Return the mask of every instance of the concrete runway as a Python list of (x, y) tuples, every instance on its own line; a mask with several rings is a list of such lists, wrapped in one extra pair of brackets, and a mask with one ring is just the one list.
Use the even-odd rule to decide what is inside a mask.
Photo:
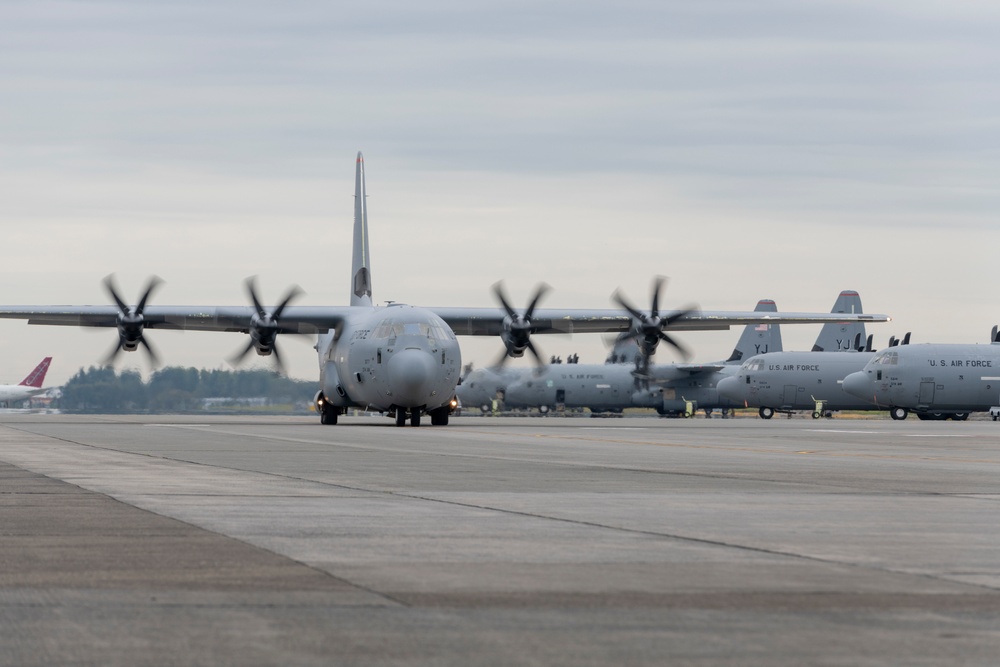
[(398, 428), (382, 417), (343, 418), (337, 427), (322, 427), (309, 418), (104, 417), (5, 415), (0, 423), (0, 529), (0, 665), (995, 665), (1000, 663), (1000, 424), (857, 420), (455, 419), (449, 427)]

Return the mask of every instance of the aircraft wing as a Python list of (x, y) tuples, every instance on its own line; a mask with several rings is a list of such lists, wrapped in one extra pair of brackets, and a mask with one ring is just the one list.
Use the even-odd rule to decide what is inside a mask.
[(677, 371), (691, 375), (695, 375), (703, 373), (712, 373), (720, 371), (726, 368), (728, 365), (722, 363), (714, 364), (679, 363), (674, 365)]
[(728, 365), (721, 363), (698, 364), (690, 363), (668, 363), (653, 365), (645, 375), (638, 370), (633, 372), (633, 376), (656, 385), (664, 385), (678, 380), (687, 379), (694, 375), (717, 372), (723, 369)]
[[(726, 330), (731, 327), (752, 324), (820, 324), (830, 322), (885, 322), (891, 320), (887, 315), (877, 314), (814, 313), (792, 312), (736, 311), (695, 311), (687, 313), (670, 325), (670, 331)], [(603, 333), (628, 331), (633, 323), (633, 317), (619, 309), (556, 309), (538, 308), (533, 314), (531, 322), (537, 333)], [(429, 309), (445, 320), (457, 335), (498, 335), (503, 330), (505, 314), (500, 308), (444, 308)], [(660, 311), (660, 317), (669, 317), (681, 311)]]
[[(669, 325), (671, 331), (725, 330), (733, 326), (768, 323), (799, 324), (854, 321), (869, 322), (885, 322), (891, 318), (878, 314), (813, 313), (794, 313), (747, 311), (690, 311)], [(252, 306), (150, 306), (143, 311), (144, 326), (149, 329), (246, 332), (255, 312)], [(631, 316), (617, 309), (537, 309), (530, 320), (535, 333), (603, 333), (628, 331), (633, 323)], [(0, 319), (23, 319), (29, 324), (93, 327), (116, 327), (119, 310), (113, 305), (95, 306), (0, 306)], [(475, 308), (446, 307), (429, 309), (443, 319), (457, 335), (498, 335), (503, 331), (506, 314), (499, 308)], [(282, 331), (300, 333), (317, 333), (336, 329), (357, 307), (320, 307), (288, 306), (280, 317)], [(679, 311), (661, 311), (660, 316), (667, 317)]]
[[(143, 324), (146, 329), (160, 329), (235, 332), (246, 332), (256, 311), (250, 306), (147, 306), (143, 313)], [(113, 305), (100, 306), (0, 306), (0, 319), (21, 319), (32, 325), (51, 325), (93, 327), (116, 327), (119, 310)], [(287, 307), (281, 317), (281, 328), (283, 332), (312, 334), (332, 330), (342, 323), (352, 307), (331, 308), (327, 307)]]

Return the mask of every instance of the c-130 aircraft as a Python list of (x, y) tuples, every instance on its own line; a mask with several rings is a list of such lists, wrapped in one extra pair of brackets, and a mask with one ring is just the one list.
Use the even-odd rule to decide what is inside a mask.
[[(383, 307), (373, 305), (364, 159), (359, 151), (356, 161), (355, 200), (350, 305), (337, 307), (293, 306), (289, 304), (300, 292), (294, 287), (275, 308), (261, 305), (252, 279), (246, 282), (252, 306), (150, 306), (147, 301), (160, 281), (152, 278), (136, 305), (125, 304), (110, 279), (104, 283), (115, 305), (53, 306), (0, 306), (0, 318), (27, 320), (27, 324), (117, 328), (118, 340), (111, 356), (143, 347), (156, 360), (145, 334), (147, 329), (241, 332), (251, 337), (239, 358), (253, 350), (263, 356), (273, 355), (280, 369), (281, 363), (276, 341), (280, 333), (316, 334), (321, 386), (314, 400), (322, 424), (333, 425), (348, 408), (358, 407), (391, 415), (398, 426), (419, 426), (422, 415), (430, 415), (432, 425), (447, 425), (461, 369), (461, 355), (456, 335), (498, 335), (504, 346), (504, 357), (522, 357), (528, 350), (541, 365), (541, 356), (530, 339), (533, 334), (594, 332), (599, 333), (631, 332), (650, 353), (661, 340), (670, 340), (663, 330), (721, 330), (734, 325), (787, 323), (821, 323), (845, 320), (845, 316), (822, 313), (767, 313), (732, 311), (659, 311), (656, 302), (649, 313), (603, 309), (545, 309), (537, 307), (547, 288), (538, 288), (524, 311), (513, 309), (498, 282), (492, 289), (501, 307), (474, 308), (462, 307), (426, 308), (393, 303)], [(872, 322), (889, 321), (886, 315), (857, 314), (856, 319)]]

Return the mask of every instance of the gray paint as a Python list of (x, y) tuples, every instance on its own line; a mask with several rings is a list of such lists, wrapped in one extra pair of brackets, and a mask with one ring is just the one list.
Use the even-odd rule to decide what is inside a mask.
[[(735, 402), (719, 396), (716, 386), (718, 381), (736, 370), (739, 358), (765, 351), (781, 348), (780, 326), (773, 324), (746, 325), (729, 360), (705, 364), (660, 364), (649, 367), (649, 378), (636, 377), (636, 366), (630, 363), (618, 364), (551, 364), (538, 372), (532, 369), (522, 369), (513, 377), (508, 375), (504, 395), (506, 408), (553, 408), (560, 405), (572, 409), (585, 408), (597, 412), (609, 411), (616, 412), (632, 407), (652, 407), (663, 414), (684, 412), (689, 402), (705, 410), (737, 407)], [(761, 299), (754, 312), (777, 312), (775, 301)], [(459, 395), (465, 405), (466, 401), (461, 389)], [(473, 399), (472, 386), (468, 398)]]
[(1000, 344), (923, 344), (901, 345), (880, 351), (860, 370), (844, 379), (844, 390), (855, 396), (868, 398), (884, 408), (898, 408), (919, 413), (964, 413), (989, 410), (992, 406), (1000, 405)]
[[(740, 407), (763, 408), (784, 411), (808, 410), (815, 411), (819, 400), (826, 410), (865, 410), (877, 407), (869, 400), (865, 400), (845, 392), (841, 383), (846, 376), (862, 368), (872, 357), (872, 353), (858, 352), (779, 352), (752, 357), (745, 362), (732, 377), (719, 383), (718, 390), (724, 396), (738, 403)], [(790, 397), (787, 389), (790, 385), (795, 388)]]

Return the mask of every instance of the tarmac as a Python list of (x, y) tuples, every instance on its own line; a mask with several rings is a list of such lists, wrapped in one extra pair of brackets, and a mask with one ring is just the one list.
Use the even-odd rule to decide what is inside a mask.
[(0, 665), (977, 665), (1000, 664), (1000, 426), (989, 421), (937, 422), (867, 420), (457, 418), (447, 427), (396, 427), (385, 417), (346, 417), (330, 428), (311, 418), (132, 417), (6, 414), (0, 424)]

